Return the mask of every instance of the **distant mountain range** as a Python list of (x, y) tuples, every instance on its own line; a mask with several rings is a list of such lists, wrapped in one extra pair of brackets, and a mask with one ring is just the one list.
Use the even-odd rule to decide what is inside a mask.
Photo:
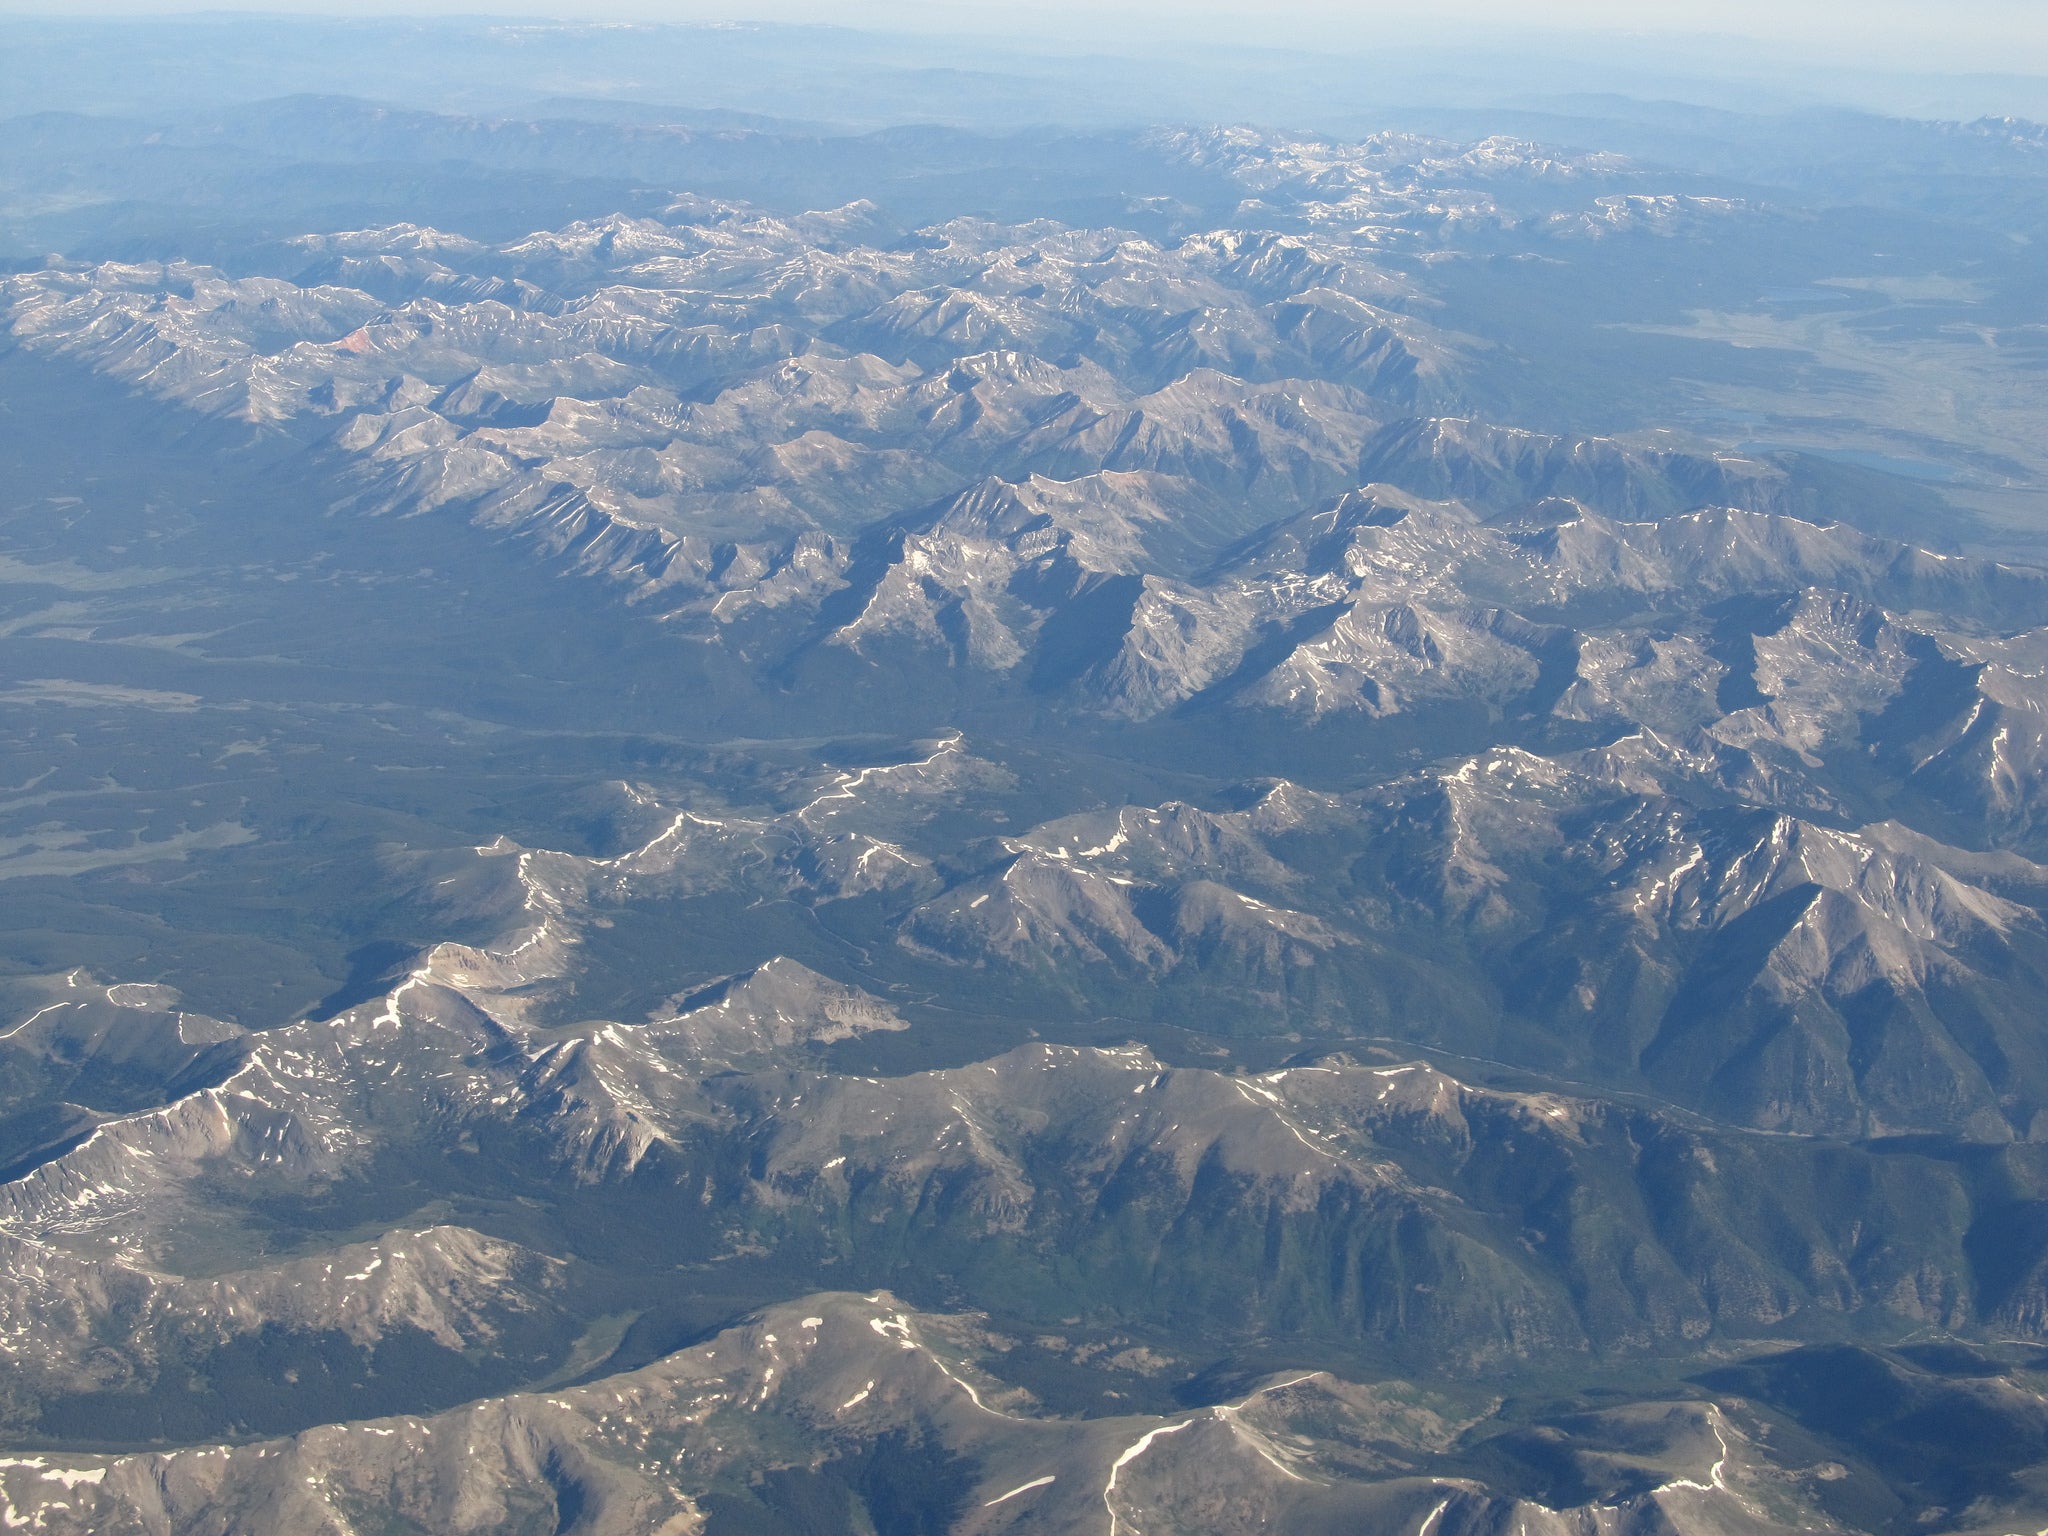
[[(847, 174), (882, 165), (944, 214), (784, 206), (792, 124), (438, 116), (314, 98), (166, 129), (178, 155), (269, 154), (328, 189), (370, 164), (645, 183), (661, 195), (507, 239), (452, 220), (261, 230), (258, 194), (229, 196), (214, 235), (97, 233), (0, 280), (5, 795), (0, 795), (0, 1520), (44, 1532), (1331, 1532), (1995, 1532), (2048, 1516), (2048, 587), (2025, 424), (2039, 397), (2040, 280), (1998, 229), (1857, 201), (1518, 139), (1162, 128), (1086, 152), (1129, 223), (986, 205), (974, 178), (1057, 183), (1074, 139), (811, 133)], [(2010, 121), (1940, 131), (2026, 200), (2040, 132)]]

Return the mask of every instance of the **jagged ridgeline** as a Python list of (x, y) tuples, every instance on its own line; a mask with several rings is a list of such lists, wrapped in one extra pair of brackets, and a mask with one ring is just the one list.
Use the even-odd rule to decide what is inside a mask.
[[(660, 196), (518, 237), (426, 223), (90, 241), (0, 282), (0, 390), (20, 502), (0, 525), (10, 748), (0, 866), (9, 922), (0, 1071), (0, 1519), (48, 1533), (1422, 1532), (1994, 1532), (2048, 1521), (2048, 587), (2031, 530), (1982, 520), (2039, 467), (1991, 426), (1938, 441), (1983, 497), (1729, 427), (1757, 372), (1721, 354), (1675, 385), (1671, 298), (1843, 272), (1874, 229), (1711, 179), (1517, 141), (1177, 131), (991, 145), (940, 133), (803, 141), (840, 168), (885, 163), (930, 219), (862, 200), (810, 212), (730, 189), (797, 140), (756, 124), (698, 136), (616, 131)], [(277, 119), (356, 122), (365, 165), (428, 154), (560, 156), (607, 134), (299, 104)], [(1019, 209), (1022, 162), (1084, 155), (1155, 177), (1095, 224)], [(1951, 287), (1839, 281), (1914, 346)], [(1977, 127), (1958, 155), (2025, 159), (2030, 129)], [(1549, 328), (1505, 314), (1551, 272)], [(1002, 196), (957, 189), (999, 160)], [(683, 185), (717, 157), (720, 196)]]

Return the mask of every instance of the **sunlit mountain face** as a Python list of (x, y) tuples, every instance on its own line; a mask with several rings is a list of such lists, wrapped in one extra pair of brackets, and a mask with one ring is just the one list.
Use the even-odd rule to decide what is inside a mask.
[(986, 52), (972, 86), (928, 45), (858, 34), (514, 29), (476, 23), (147, 27), (82, 63), (50, 22), (0, 25), (87, 107), (0, 120), (0, 1522), (63, 1533), (1424, 1533), (2008, 1532), (2048, 1525), (2048, 138), (2024, 119), (1698, 109), (1626, 96), (1374, 94), (1322, 60), (1205, 111), (1201, 73)]

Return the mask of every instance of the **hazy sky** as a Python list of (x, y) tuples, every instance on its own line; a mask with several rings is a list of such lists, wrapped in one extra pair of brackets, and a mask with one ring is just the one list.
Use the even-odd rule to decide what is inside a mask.
[(162, 14), (226, 9), (335, 15), (456, 13), (560, 17), (578, 19), (821, 21), (853, 26), (1049, 35), (1066, 42), (1127, 47), (1155, 37), (1258, 40), (1293, 47), (1357, 48), (1378, 39), (1499, 39), (1505, 30), (1590, 30), (1631, 34), (1650, 42), (1696, 36), (1764, 43), (1784, 61), (1790, 55), (1854, 65), (2048, 74), (2048, 0), (1519, 0), (1152, 0), (779, 0), (345, 0), (216, 0), (202, 7), (189, 0), (0, 0), (0, 13), (49, 15)]

